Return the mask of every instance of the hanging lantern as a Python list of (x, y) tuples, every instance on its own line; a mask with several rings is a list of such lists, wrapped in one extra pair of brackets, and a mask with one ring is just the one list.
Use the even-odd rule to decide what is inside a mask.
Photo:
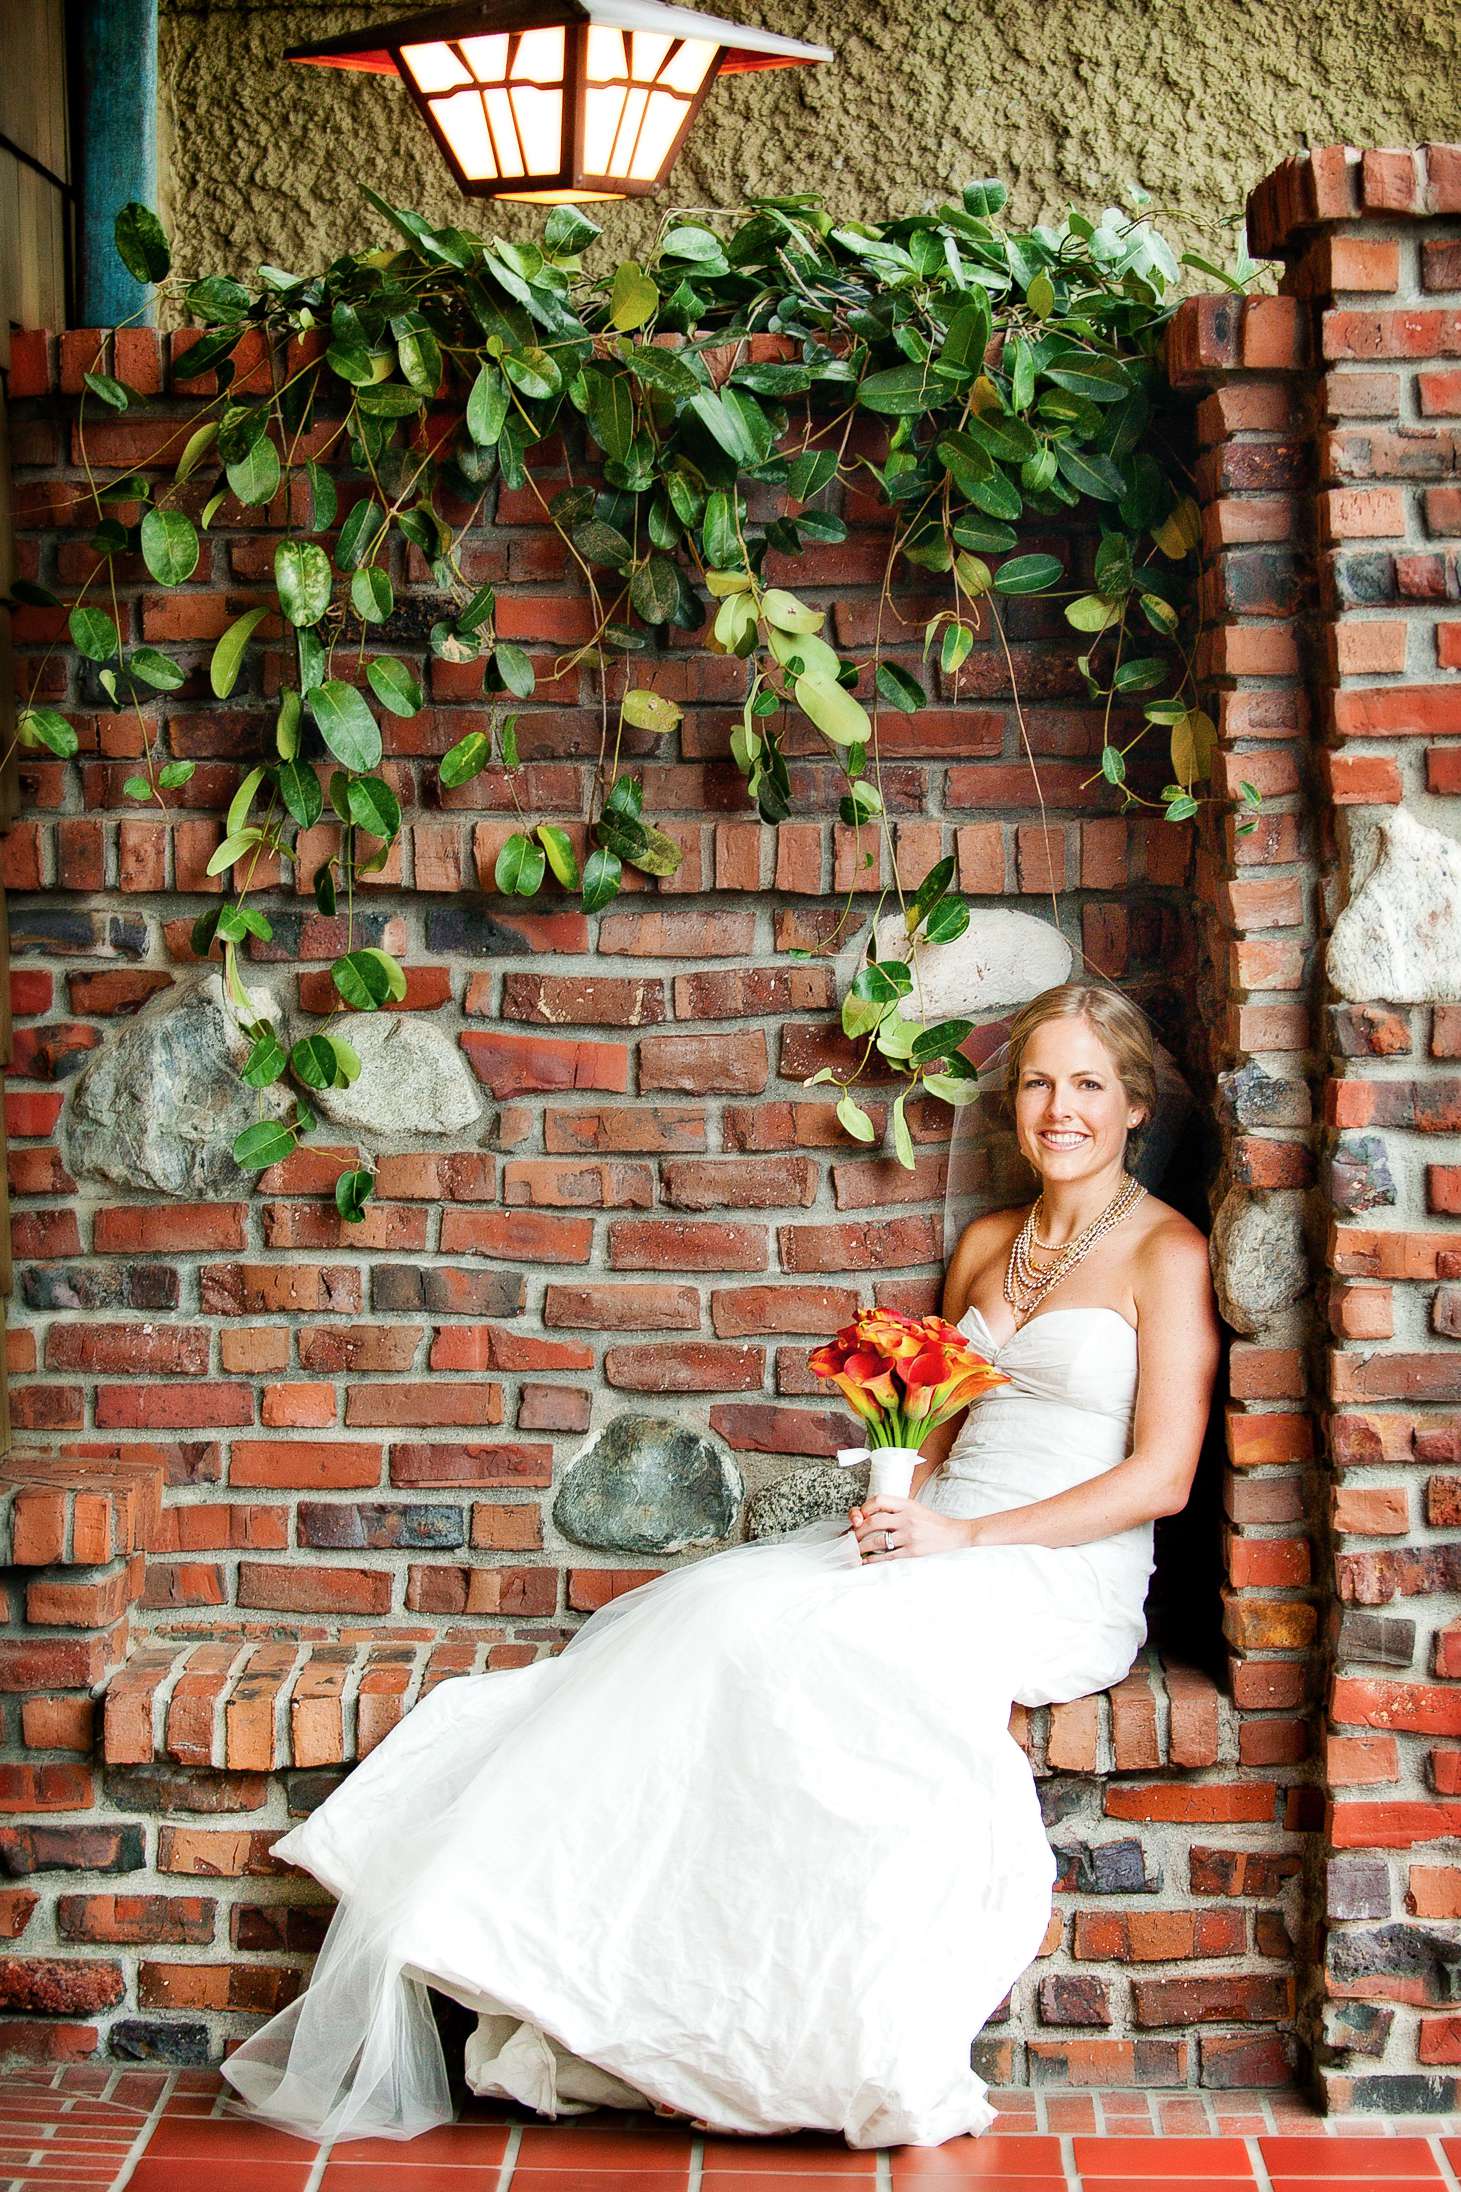
[(551, 205), (649, 194), (664, 180), (712, 83), (718, 75), (831, 61), (832, 51), (653, 0), (480, 0), (290, 50), (290, 60), (401, 77), (466, 194)]

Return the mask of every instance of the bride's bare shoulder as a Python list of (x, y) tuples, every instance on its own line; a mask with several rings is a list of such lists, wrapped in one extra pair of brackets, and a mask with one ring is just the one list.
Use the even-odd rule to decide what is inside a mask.
[(975, 1266), (993, 1252), (999, 1243), (1007, 1244), (1027, 1216), (1030, 1204), (982, 1212), (967, 1224), (960, 1235), (950, 1260), (951, 1265), (957, 1261)]
[(1137, 1214), (1140, 1231), (1133, 1245), (1137, 1264), (1145, 1273), (1158, 1280), (1190, 1268), (1206, 1277), (1209, 1266), (1207, 1238), (1200, 1229), (1174, 1208), (1148, 1193)]

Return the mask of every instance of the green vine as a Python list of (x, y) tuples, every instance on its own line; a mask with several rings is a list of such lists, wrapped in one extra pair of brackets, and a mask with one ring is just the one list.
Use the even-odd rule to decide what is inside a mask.
[[(488, 716), (440, 761), (445, 789), (501, 767), (518, 823), (495, 861), (497, 890), (530, 899), (550, 877), (592, 912), (614, 899), (626, 869), (673, 875), (681, 848), (643, 812), (642, 780), (619, 764), (624, 728), (671, 736), (681, 711), (645, 682), (611, 705), (611, 658), (641, 653), (665, 627), (698, 630), (713, 600), (712, 647), (746, 661), (748, 690), (731, 749), (757, 811), (773, 827), (791, 813), (787, 726), (809, 722), (841, 774), (840, 817), (855, 832), (890, 832), (880, 785), (879, 713), (923, 708), (924, 686), (882, 649), (901, 563), (946, 584), (948, 604), (927, 622), (923, 650), (953, 689), (981, 631), (996, 634), (1014, 680), (1004, 606), (1035, 594), (1062, 600), (1088, 695), (1105, 713), (1097, 782), (1177, 823), (1196, 813), (1216, 733), (1199, 706), (1184, 619), (1197, 512), (1160, 432), (1158, 347), (1180, 268), (1148, 221), (1114, 213), (1019, 231), (1003, 221), (1004, 186), (985, 180), (933, 213), (878, 224), (836, 221), (813, 197), (755, 200), (738, 216), (666, 217), (649, 258), (594, 277), (581, 257), (600, 232), (571, 206), (549, 214), (540, 247), (439, 228), (365, 193), (399, 239), (304, 277), (263, 265), (252, 284), (217, 275), (175, 287), (202, 335), (173, 368), (175, 380), (215, 375), (217, 392), (138, 469), (98, 483), (84, 449), (88, 399), (121, 413), (144, 400), (100, 370), (87, 373), (81, 435), (99, 564), (67, 613), (68, 635), (113, 708), (136, 710), (147, 756), (126, 795), (164, 806), (194, 767), (153, 752), (147, 704), (184, 685), (185, 668), (160, 648), (123, 644), (115, 558), (137, 552), (158, 585), (184, 585), (224, 499), (287, 512), (274, 557), (274, 597), (236, 618), (211, 651), (213, 696), (233, 693), (265, 618), (280, 615), (294, 656), (269, 755), (243, 775), (207, 872), (231, 876), (232, 900), (198, 916), (194, 950), (222, 949), (226, 987), (251, 1045), (242, 1078), (259, 1090), (288, 1079), (300, 1093), (285, 1119), (262, 1118), (236, 1140), (237, 1162), (254, 1171), (283, 1159), (314, 1123), (309, 1094), (353, 1081), (361, 1061), (336, 1021), (286, 1047), (254, 1006), (240, 972), (239, 947), (273, 932), (251, 895), (265, 858), (298, 859), (300, 835), (333, 817), (339, 840), (311, 875), (320, 911), (345, 910), (347, 947), (331, 970), (342, 1013), (378, 1010), (404, 995), (404, 973), (388, 952), (354, 944), (355, 882), (383, 868), (401, 826), (399, 802), (381, 773), (381, 715), (416, 715), (424, 694), (411, 664), (383, 648), (397, 610), (386, 550), (395, 535), (425, 558), (440, 600), (429, 651), (453, 665), (479, 664)], [(569, 827), (522, 811), (514, 702), (534, 693), (531, 658), (499, 631), (497, 589), (467, 582), (458, 554), (493, 483), (535, 495), (578, 570), (593, 613), (592, 636), (561, 665), (596, 664), (602, 728), (580, 863)], [(916, 1088), (956, 1105), (973, 1093), (963, 1020), (928, 1026), (911, 1012), (918, 943), (950, 941), (969, 921), (946, 858), (907, 894), (891, 863), (909, 956), (869, 956), (842, 1002), (842, 1029), (862, 1049), (857, 1070), (839, 1081), (841, 1123), (860, 1141), (877, 1135), (852, 1086), (875, 1056), (905, 1077), (889, 1121), (896, 1157), (914, 1163), (904, 1105)], [(873, 654), (854, 660), (826, 638), (824, 614), (766, 578), (766, 559), (846, 537), (828, 495), (847, 486), (874, 490), (892, 516)], [(1074, 587), (1059, 555), (1018, 550), (1022, 522), (1059, 530), (1078, 509), (1098, 520), (1093, 585)], [(544, 497), (528, 461), (537, 443), (579, 425), (595, 449), (594, 481)], [(139, 280), (168, 282), (170, 245), (154, 215), (133, 204), (118, 217), (117, 249)], [(1155, 726), (1166, 735), (1171, 779), (1155, 798), (1128, 780), (1130, 749)], [(77, 734), (58, 710), (31, 705), (20, 716), (18, 743), (71, 755)], [(360, 1218), (373, 1182), (363, 1163), (343, 1172), (335, 1196), (343, 1217)], [(367, 485), (342, 520), (329, 459), (338, 452)], [(248, 335), (267, 368), (267, 389), (233, 355)], [(61, 608), (45, 587), (16, 585), (15, 598)], [(1251, 826), (1258, 794), (1244, 786), (1238, 826)]]

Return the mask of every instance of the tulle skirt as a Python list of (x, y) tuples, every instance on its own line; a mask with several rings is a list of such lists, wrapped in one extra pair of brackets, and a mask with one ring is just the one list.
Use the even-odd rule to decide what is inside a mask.
[[(447, 2070), (426, 1990), (433, 1986), (480, 2014), (466, 2069), (476, 2091), (511, 2095), (550, 2116), (605, 2101), (649, 2103), (739, 2133), (832, 2128), (857, 2147), (935, 2143), (988, 2126), (993, 2113), (970, 2062), (970, 2042), (1038, 1950), (1049, 1919), (1054, 1868), (1028, 1763), (1007, 1731), (1011, 1701), (1075, 1697), (1121, 1677), (1140, 1643), (1143, 1576), (1086, 1548), (977, 1548), (864, 1565), (843, 1522), (827, 1521), (685, 1565), (609, 1603), (552, 1660), (439, 1685), (274, 1854), (311, 1872), (340, 1899), (308, 1988), (223, 2066), (238, 2093), (258, 2114), (309, 2137), (410, 2136), (452, 2115)], [(959, 1487), (937, 1480), (928, 1503), (959, 1512)]]

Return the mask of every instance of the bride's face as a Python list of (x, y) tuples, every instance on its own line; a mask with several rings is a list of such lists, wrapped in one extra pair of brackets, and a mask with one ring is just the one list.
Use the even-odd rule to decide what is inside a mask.
[(1015, 1122), (1020, 1149), (1046, 1181), (1073, 1182), (1096, 1175), (1122, 1160), (1127, 1132), (1141, 1120), (1143, 1111), (1128, 1098), (1110, 1053), (1089, 1021), (1080, 1017), (1047, 1020), (1037, 1028), (1025, 1046), (1015, 1098)]

